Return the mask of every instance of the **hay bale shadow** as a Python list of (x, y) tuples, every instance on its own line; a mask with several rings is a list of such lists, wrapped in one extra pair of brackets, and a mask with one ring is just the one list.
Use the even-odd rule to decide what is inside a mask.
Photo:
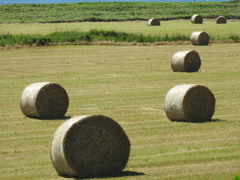
[(223, 122), (228, 120), (215, 119), (211, 119), (209, 120), (205, 120), (192, 122), (186, 122), (189, 123), (203, 123), (216, 122)]
[(215, 122), (223, 122), (228, 120), (215, 119), (211, 119), (209, 120), (208, 120), (197, 122), (194, 123), (202, 123)]
[[(71, 118), (71, 116), (62, 116), (64, 117), (54, 118), (48, 119), (51, 120), (66, 120)], [(41, 119), (39, 120), (43, 120), (45, 119)]]
[(117, 178), (121, 177), (136, 176), (141, 176), (146, 174), (142, 172), (128, 171), (122, 171), (121, 173), (114, 175), (109, 175), (96, 177), (81, 178), (75, 177), (63, 176), (66, 178), (72, 178), (75, 180), (92, 179), (93, 178), (95, 179), (102, 178)]
[(223, 122), (228, 120), (218, 119), (212, 119), (209, 121), (207, 122)]
[(41, 118), (31, 117), (27, 117), (26, 115), (26, 118), (29, 118), (39, 120), (47, 121), (50, 120), (48, 121), (52, 120), (50, 121), (55, 120), (67, 120), (71, 118), (71, 116), (66, 116), (55, 118)]
[(133, 176), (139, 176), (144, 175), (146, 174), (142, 172), (128, 171), (123, 171), (118, 175), (112, 177), (120, 177)]

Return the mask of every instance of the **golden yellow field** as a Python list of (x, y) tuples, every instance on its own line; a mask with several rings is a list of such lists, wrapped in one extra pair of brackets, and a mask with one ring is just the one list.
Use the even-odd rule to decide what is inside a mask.
[[(50, 120), (41, 120), (25, 117), (22, 113), (19, 106), (19, 100), (22, 90), (31, 83), (46, 81), (59, 83), (68, 92), (70, 103), (66, 117), (89, 114), (101, 114), (111, 117), (121, 125), (127, 134), (131, 142), (131, 152), (129, 160), (123, 174), (118, 177), (102, 178), (98, 179), (140, 179), (211, 180), (216, 179), (220, 180), (233, 179), (240, 171), (240, 121), (239, 117), (240, 111), (239, 93), (240, 85), (240, 73), (239, 69), (240, 63), (240, 43), (235, 43), (225, 44), (211, 44), (207, 46), (177, 45), (141, 46), (73, 46), (33, 47), (24, 47), (17, 49), (0, 49), (0, 97), (1, 101), (0, 108), (0, 145), (0, 179), (6, 179), (10, 180), (17, 179), (65, 179), (58, 176), (50, 160), (50, 146), (51, 138), (57, 127), (68, 119)], [(196, 123), (174, 122), (168, 120), (163, 109), (165, 96), (172, 87), (184, 83), (204, 84), (214, 93), (216, 100), (216, 107), (212, 122)], [(175, 73), (171, 71), (170, 61), (174, 53), (183, 50), (196, 50), (201, 57), (202, 65), (198, 73)]]

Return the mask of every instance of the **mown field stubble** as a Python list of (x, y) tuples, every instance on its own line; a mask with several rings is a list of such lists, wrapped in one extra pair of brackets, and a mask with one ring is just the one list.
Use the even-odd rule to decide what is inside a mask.
[[(66, 46), (44, 47), (31, 47), (16, 49), (0, 49), (0, 78), (1, 82), (0, 91), (1, 102), (0, 107), (1, 114), (0, 139), (1, 146), (0, 153), (0, 179), (64, 179), (57, 175), (50, 159), (50, 141), (57, 127), (70, 117), (88, 114), (101, 114), (111, 117), (121, 125), (127, 134), (131, 142), (131, 152), (129, 161), (122, 176), (108, 179), (186, 179), (211, 180), (216, 179), (220, 180), (233, 179), (240, 171), (240, 128), (240, 122), (239, 118), (240, 110), (239, 95), (240, 83), (240, 60), (240, 43), (230, 44), (211, 44), (207, 46), (177, 45), (155, 46)], [(170, 122), (167, 118), (163, 109), (165, 95), (173, 86), (186, 83), (193, 83), (205, 85), (214, 93), (216, 100), (216, 109), (212, 122), (198, 123)], [(25, 87), (33, 82), (47, 81), (59, 83), (68, 92), (70, 103), (66, 118), (57, 120), (39, 120), (25, 117), (21, 112), (19, 105), (20, 94)], [(196, 49), (202, 60), (202, 65), (198, 73), (175, 73), (171, 71), (170, 60), (176, 51)]]
[(216, 24), (215, 19), (208, 19), (204, 18), (203, 24), (192, 24), (190, 19), (184, 20), (175, 20), (161, 21), (161, 26), (156, 27), (147, 26), (147, 21), (134, 21), (112, 22), (84, 22), (62, 23), (4, 23), (0, 24), (0, 34), (4, 34), (8, 33), (13, 34), (37, 34), (46, 35), (54, 32), (71, 31), (88, 31), (93, 29), (104, 30), (111, 30), (119, 32), (133, 33), (147, 35), (163, 35), (167, 34), (169, 35), (176, 34), (189, 35), (194, 31), (205, 31), (209, 33), (209, 35), (222, 37), (230, 35), (239, 35), (240, 23), (240, 19), (232, 19), (228, 20), (227, 24)]

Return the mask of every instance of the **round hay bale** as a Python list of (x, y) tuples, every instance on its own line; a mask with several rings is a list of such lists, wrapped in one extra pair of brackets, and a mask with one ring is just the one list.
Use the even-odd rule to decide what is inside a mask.
[(50, 154), (52, 162), (58, 174), (62, 176), (68, 176), (84, 178), (93, 177), (97, 177), (115, 175), (119, 174), (127, 164), (130, 152), (130, 143), (128, 138), (121, 126), (111, 118), (101, 115), (93, 115), (91, 116), (79, 116), (72, 118), (61, 125), (56, 131), (52, 139)]
[(193, 32), (191, 35), (190, 39), (192, 44), (195, 45), (208, 45), (209, 43), (209, 39), (210, 39), (208, 34), (206, 32), (202, 31), (196, 31), (198, 32)]
[(213, 116), (215, 108), (215, 98), (212, 92), (206, 87), (201, 85), (191, 84), (182, 84), (184, 85), (179, 85), (174, 87), (167, 93), (165, 101), (165, 112), (168, 118), (173, 121), (177, 121), (198, 122), (202, 122), (211, 120), (212, 115)]
[(191, 17), (191, 22), (195, 24), (202, 24), (203, 20), (203, 19), (200, 15), (196, 14)]
[(160, 22), (159, 19), (153, 18), (149, 20), (147, 24), (149, 26), (160, 26)]
[(201, 65), (201, 60), (199, 55), (196, 51), (192, 50), (187, 50), (189, 51), (181, 51), (174, 54), (171, 61), (171, 66), (173, 71), (176, 72), (194, 72), (198, 71)]
[(219, 24), (226, 24), (227, 22), (226, 18), (224, 16), (220, 16), (216, 19), (216, 23)]
[(20, 100), (20, 107), (23, 114), (29, 117), (40, 118), (40, 119), (49, 118), (59, 118), (64, 116), (64, 115), (67, 111), (69, 103), (69, 99), (67, 93), (64, 88), (62, 88), (59, 84), (48, 82), (41, 82), (37, 83), (34, 83), (26, 87), (22, 93)]

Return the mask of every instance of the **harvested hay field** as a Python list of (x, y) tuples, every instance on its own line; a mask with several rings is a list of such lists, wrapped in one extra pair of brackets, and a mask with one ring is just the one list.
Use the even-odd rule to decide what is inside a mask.
[(184, 20), (180, 19), (181, 20), (175, 20), (161, 21), (161, 26), (147, 26), (147, 21), (134, 21), (112, 22), (90, 22), (68, 23), (50, 23), (45, 24), (39, 23), (17, 23), (11, 24), (4, 23), (0, 24), (0, 34), (4, 33), (19, 34), (40, 34), (44, 35), (49, 34), (53, 32), (60, 31), (88, 31), (92, 29), (110, 30), (119, 31), (117, 32), (135, 33), (147, 35), (152, 34), (150, 35), (177, 34), (189, 35), (195, 31), (205, 31), (209, 33), (209, 35), (218, 36), (222, 37), (234, 34), (239, 34), (240, 24), (240, 19), (229, 19), (227, 25), (223, 26), (216, 24), (216, 19), (204, 19), (204, 24), (193, 24), (189, 18)]
[[(201, 180), (224, 179), (233, 179), (240, 171), (240, 121), (239, 117), (240, 111), (239, 95), (240, 83), (239, 61), (240, 55), (240, 43), (230, 44), (212, 44), (208, 46), (177, 45), (155, 46), (74, 46), (36, 47), (0, 50), (0, 78), (1, 82), (0, 91), (1, 102), (0, 107), (0, 144), (0, 179), (41, 179), (64, 179), (58, 176), (51, 162), (50, 155), (50, 144), (52, 136), (57, 127), (73, 116), (91, 114), (103, 114), (116, 120), (124, 130), (131, 142), (131, 153), (126, 167), (120, 176), (108, 179), (114, 180), (118, 179), (135, 180), (158, 179), (185, 180), (196, 179)], [(209, 88), (215, 96), (216, 100), (215, 112), (210, 122), (200, 123), (173, 122), (169, 121), (164, 111), (164, 99), (169, 89), (180, 84), (201, 84)], [(24, 116), (19, 107), (19, 95), (26, 86), (35, 82), (54, 82), (60, 84), (68, 92), (69, 100), (69, 106), (64, 118), (56, 120), (38, 120)], [(201, 56), (201, 68), (198, 73), (192, 73), (172, 72), (170, 65), (170, 59), (175, 52), (194, 48)]]

